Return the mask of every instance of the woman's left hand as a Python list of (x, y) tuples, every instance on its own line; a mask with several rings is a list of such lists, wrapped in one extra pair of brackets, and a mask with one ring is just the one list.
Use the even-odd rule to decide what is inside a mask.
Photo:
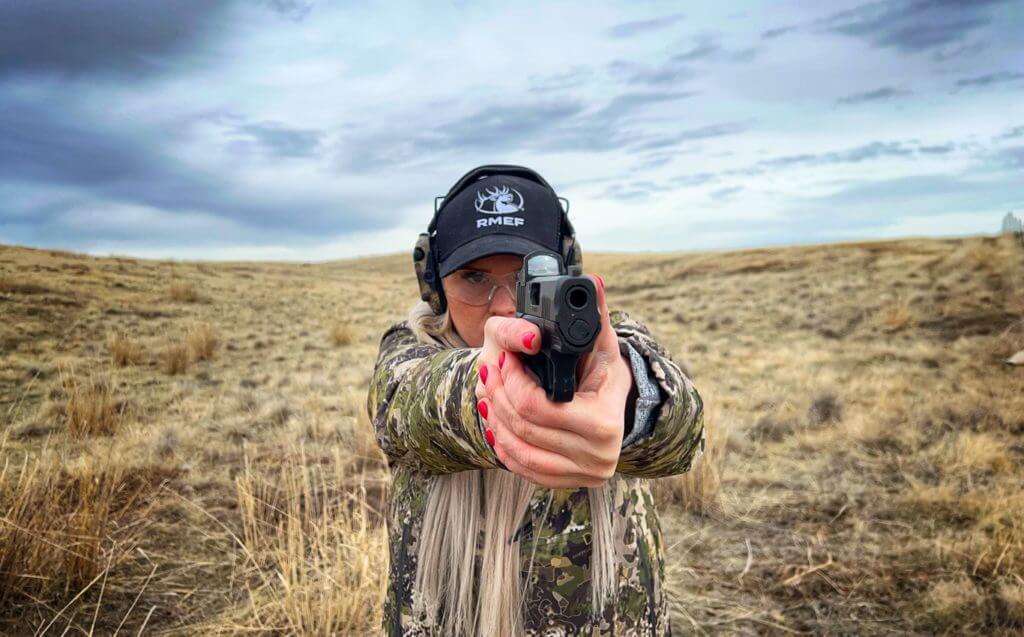
[[(496, 370), (491, 365), (486, 383), (478, 379), (476, 390), (481, 417), (493, 434), (495, 453), (509, 470), (540, 486), (551, 488), (571, 488), (599, 486), (613, 475), (618, 462), (624, 431), (625, 406), (633, 381), (631, 368), (619, 351), (618, 339), (610, 321), (602, 279), (592, 276), (597, 287), (601, 326), (593, 351), (582, 357), (578, 366), (580, 377), (577, 391), (571, 402), (552, 402), (515, 353), (501, 352)], [(540, 352), (540, 339), (534, 339), (529, 354)]]

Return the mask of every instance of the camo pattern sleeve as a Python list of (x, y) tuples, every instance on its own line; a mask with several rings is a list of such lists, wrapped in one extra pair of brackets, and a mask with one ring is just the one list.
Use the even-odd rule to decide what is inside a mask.
[(693, 461), (704, 450), (703, 402), (692, 382), (672, 359), (668, 350), (655, 340), (647, 327), (621, 310), (612, 310), (609, 317), (618, 337), (636, 349), (646, 362), (650, 372), (649, 377), (657, 383), (662, 399), (660, 406), (655, 407), (645, 431), (622, 448), (616, 471), (624, 474), (647, 478), (654, 478), (674, 475), (688, 471)]
[(408, 462), (435, 474), (446, 474), (473, 469), (505, 468), (486, 442), (477, 411), (474, 391), (477, 377), (479, 348), (448, 348), (419, 341), (405, 320), (391, 325), (382, 336), (367, 398), (367, 410), (374, 427), (378, 444), (390, 460)]

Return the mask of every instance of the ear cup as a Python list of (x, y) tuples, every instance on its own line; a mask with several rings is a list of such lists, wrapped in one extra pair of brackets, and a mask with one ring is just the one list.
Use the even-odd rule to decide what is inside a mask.
[(436, 276), (437, 268), (433, 258), (430, 238), (427, 233), (419, 233), (413, 252), (413, 264), (417, 279), (421, 299), (429, 304), (434, 313), (439, 315), (445, 311), (446, 304), (441, 283)]
[(582, 267), (582, 251), (580, 246), (574, 235), (563, 235), (562, 240), (562, 247), (561, 254), (566, 267), (574, 265), (578, 265)]

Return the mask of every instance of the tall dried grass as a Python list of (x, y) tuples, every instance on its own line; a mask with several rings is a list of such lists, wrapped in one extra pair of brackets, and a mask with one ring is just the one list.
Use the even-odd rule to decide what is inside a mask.
[(0, 493), (0, 605), (15, 599), (42, 601), (68, 595), (90, 584), (105, 569), (116, 565), (126, 558), (140, 529), (127, 524), (130, 516), (143, 513), (148, 506), (145, 497), (156, 476), (127, 469), (118, 463), (101, 458), (94, 458), (75, 467), (66, 467), (53, 456), (13, 466), (7, 461), (0, 469), (0, 483), (4, 488)]
[(203, 323), (198, 323), (190, 327), (187, 333), (186, 338), (187, 345), (193, 359), (199, 361), (206, 361), (212, 358), (218, 343), (218, 338), (211, 325), (205, 322)]
[(119, 367), (124, 367), (130, 365), (136, 365), (142, 363), (144, 358), (142, 347), (137, 343), (131, 340), (128, 335), (123, 332), (114, 332), (108, 336), (108, 341), (107, 341), (112, 363)]
[(187, 281), (174, 281), (170, 284), (169, 291), (169, 295), (171, 300), (179, 302), (194, 303), (199, 301), (200, 297), (197, 287), (193, 282)]
[(126, 403), (115, 395), (112, 381), (106, 377), (92, 376), (80, 377), (72, 367), (63, 367), (60, 371), (61, 382), (65, 396), (64, 413), (69, 433), (77, 437), (115, 434), (125, 411)]
[(889, 331), (898, 331), (906, 328), (912, 325), (916, 320), (916, 315), (913, 307), (907, 299), (902, 297), (896, 299), (893, 303), (883, 310), (881, 316), (881, 323), (884, 328)]
[(329, 336), (331, 343), (335, 346), (343, 346), (348, 345), (354, 342), (356, 334), (354, 329), (349, 325), (345, 323), (336, 323), (329, 331)]
[(169, 375), (183, 374), (187, 371), (189, 364), (189, 352), (187, 346), (184, 344), (172, 341), (168, 341), (160, 355), (161, 364), (163, 371)]
[(262, 631), (306, 635), (371, 634), (380, 626), (381, 601), (387, 578), (387, 540), (381, 514), (368, 499), (366, 474), (348, 475), (349, 460), (336, 453), (333, 460), (313, 467), (301, 448), (277, 468), (258, 469), (247, 456), (236, 484), (242, 531), (238, 546), (246, 559), (242, 580), (256, 584), (246, 586), (248, 604), (237, 614), (227, 617), (208, 627), (208, 632), (227, 633)]

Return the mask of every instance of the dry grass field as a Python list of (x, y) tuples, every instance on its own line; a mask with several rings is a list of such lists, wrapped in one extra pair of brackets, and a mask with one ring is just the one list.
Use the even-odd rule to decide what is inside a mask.
[[(380, 333), (416, 299), (409, 255), (309, 264), (157, 262), (0, 246), (0, 634), (370, 634), (378, 626), (387, 559), (382, 517), (388, 475), (364, 412), (365, 393)], [(1024, 247), (1010, 237), (876, 242), (706, 253), (584, 256), (587, 270), (605, 276), (611, 305), (641, 319), (690, 371), (707, 402), (708, 454), (689, 476), (656, 481), (668, 551), (674, 627), (681, 633), (740, 634), (1020, 633), (1024, 627), (1024, 370), (1002, 362), (1024, 345)]]

